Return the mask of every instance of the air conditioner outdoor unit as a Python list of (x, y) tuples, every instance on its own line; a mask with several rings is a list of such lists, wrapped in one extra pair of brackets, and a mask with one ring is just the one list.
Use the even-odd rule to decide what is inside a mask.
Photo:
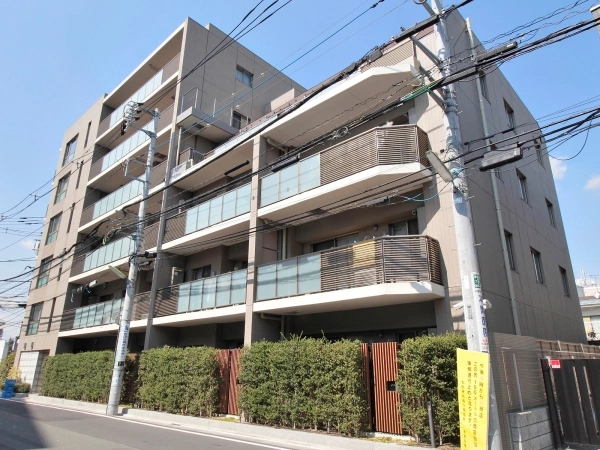
[(189, 160), (185, 162), (184, 163), (177, 166), (172, 169), (171, 177), (171, 181), (173, 181), (181, 177), (192, 165), (192, 162), (193, 161)]

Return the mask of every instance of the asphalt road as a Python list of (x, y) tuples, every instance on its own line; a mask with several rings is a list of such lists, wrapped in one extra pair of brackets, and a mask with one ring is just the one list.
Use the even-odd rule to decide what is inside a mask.
[(309, 447), (279, 445), (236, 437), (196, 431), (179, 427), (175, 428), (133, 421), (121, 418), (111, 418), (100, 415), (8, 400), (0, 400), (0, 449), (140, 449), (217, 449), (222, 450), (239, 449), (243, 450), (282, 449), (302, 450)]

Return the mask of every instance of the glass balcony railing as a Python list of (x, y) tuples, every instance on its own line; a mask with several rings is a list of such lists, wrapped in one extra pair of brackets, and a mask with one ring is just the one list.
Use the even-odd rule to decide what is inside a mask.
[(265, 206), (308, 190), (320, 186), (320, 155), (318, 154), (264, 177), (261, 181), (261, 206)]
[(92, 220), (95, 219), (116, 208), (137, 196), (142, 194), (143, 188), (143, 176), (138, 178), (139, 180), (134, 180), (106, 196), (99, 201), (93, 204), (93, 209)]
[(111, 324), (116, 323), (121, 311), (123, 299), (116, 299), (114, 300), (100, 303), (75, 309), (72, 327), (71, 329), (79, 329), (89, 327)]
[(178, 54), (160, 70), (155, 74), (141, 87), (118, 107), (108, 116), (100, 122), (98, 129), (98, 137), (123, 119), (124, 111), (126, 109), (127, 103), (131, 101), (138, 102), (142, 102), (146, 99), (174, 74), (178, 71), (179, 65), (180, 54)]
[[(150, 140), (150, 138), (144, 131), (137, 131), (136, 133), (116, 147), (102, 159), (101, 168), (101, 173), (136, 148), (141, 145)], [(142, 128), (149, 131), (153, 126), (152, 122), (149, 122)]]
[[(132, 199), (142, 194), (143, 186), (142, 180), (145, 175), (141, 175), (138, 179), (132, 181), (84, 209), (82, 212), (80, 225), (82, 226), (107, 213), (112, 211)], [(165, 181), (165, 176), (167, 165), (167, 160), (152, 168), (150, 179), (150, 190)]]
[(387, 236), (354, 244), (276, 262), (257, 267), (257, 301), (293, 296), (302, 294), (360, 287), (385, 283), (430, 281), (442, 285), (442, 280), (438, 241), (426, 236)]
[(272, 298), (284, 297), (319, 291), (321, 285), (320, 281), (321, 269), (321, 254), (317, 253), (286, 260), (258, 267), (257, 272), (257, 300), (262, 300)]
[(237, 271), (178, 285), (177, 300), (177, 313), (202, 310), (245, 303), (246, 297), (246, 283), (247, 269)]
[(251, 211), (250, 210), (250, 203), (251, 185), (247, 184), (203, 203), (186, 211), (185, 234), (191, 233)]
[[(127, 139), (121, 143), (104, 156), (93, 163), (90, 169), (90, 179), (94, 178), (114, 165), (122, 159), (131, 153), (137, 148), (146, 143), (150, 140), (147, 134), (142, 131), (137, 131)], [(173, 119), (174, 105), (170, 105), (161, 112), (158, 125), (158, 132), (161, 133), (165, 128), (170, 127)], [(153, 127), (152, 121), (150, 121), (141, 128), (149, 130)]]
[(140, 103), (162, 84), (163, 70), (161, 69), (137, 91), (122, 104), (114, 110), (108, 118), (109, 122), (108, 128), (123, 120), (124, 112), (129, 101)]
[(103, 246), (85, 255), (83, 267), (83, 272), (85, 272), (121, 259), (133, 253), (134, 249), (134, 241), (132, 237), (128, 236)]

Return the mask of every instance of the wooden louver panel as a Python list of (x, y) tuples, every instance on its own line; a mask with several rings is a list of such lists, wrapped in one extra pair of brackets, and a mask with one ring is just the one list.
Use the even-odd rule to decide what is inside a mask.
[(398, 404), (400, 400), (400, 396), (395, 390), (395, 385), (398, 374), (398, 365), (397, 360), (398, 344), (394, 342), (389, 343), (372, 343), (373, 374), (374, 382), (375, 414), (375, 431), (397, 434), (402, 434), (402, 429), (398, 409)]
[(377, 152), (375, 142), (375, 137), (373, 133), (364, 133), (356, 138), (348, 140), (321, 153), (321, 165), (320, 184), (323, 185), (346, 177), (375, 166), (377, 163)]

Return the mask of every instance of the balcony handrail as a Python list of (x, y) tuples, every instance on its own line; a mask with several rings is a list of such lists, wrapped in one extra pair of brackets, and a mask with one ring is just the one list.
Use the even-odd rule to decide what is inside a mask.
[[(320, 154), (326, 153), (336, 148), (349, 142), (357, 140), (362, 137), (371, 133), (373, 134), (376, 140), (376, 132), (379, 130), (389, 130), (405, 128), (414, 128), (420, 130), (419, 126), (415, 124), (401, 124), (403, 125), (381, 126), (372, 128), (368, 130), (362, 132), (332, 146), (321, 150), (303, 159), (307, 159)], [(283, 161), (288, 158), (284, 156), (269, 164), (274, 165), (279, 162)], [(267, 171), (261, 175), (261, 178), (267, 177), (274, 172)], [(304, 161), (301, 159), (294, 164)]]
[[(106, 117), (100, 122), (98, 128), (101, 129), (108, 120), (109, 123), (114, 113), (118, 111), (132, 99), (139, 92), (155, 77), (159, 74), (163, 75), (162, 74), (163, 70), (168, 66), (175, 60), (181, 56), (180, 53), (175, 56), (146, 81), (130, 96), (121, 104), (117, 107)], [(148, 94), (145, 98), (155, 93), (159, 87), (163, 84), (164, 80), (161, 80), (161, 83)], [(111, 126), (110, 124), (106, 129), (108, 130)]]
[(355, 246), (362, 244), (366, 242), (375, 242), (383, 240), (408, 240), (421, 238), (430, 239), (434, 239), (426, 235), (414, 234), (412, 235), (389, 235), (366, 239), (362, 241), (357, 242), (335, 247), (328, 249), (309, 253), (300, 255), (282, 260), (265, 263), (256, 266), (257, 268), (274, 264), (279, 262), (290, 261), (297, 258), (302, 257), (314, 255), (339, 251), (343, 249)]
[(426, 134), (414, 124), (393, 126), (375, 127), (302, 159), (279, 170), (273, 170), (260, 177), (260, 207), (264, 207), (293, 196), (348, 177), (377, 166), (419, 163), (424, 165), (428, 146)]
[[(61, 318), (60, 331), (66, 331), (93, 327), (118, 323), (115, 319), (117, 315), (120, 315), (123, 307), (123, 298), (115, 299), (70, 309), (65, 311)], [(86, 323), (81, 323), (83, 318)]]
[(206, 280), (215, 279), (224, 275), (226, 275), (240, 272), (247, 271), (247, 269), (241, 269), (237, 270), (232, 270), (208, 277), (202, 278), (195, 280), (187, 281), (176, 284), (171, 285), (166, 287), (157, 289), (157, 292), (165, 291), (170, 289), (179, 287), (183, 285), (187, 285), (198, 281)]
[(385, 283), (429, 281), (438, 284), (443, 285), (438, 241), (426, 235), (406, 235), (404, 236), (383, 236), (321, 251), (260, 265), (256, 267), (257, 279), (257, 301), (320, 292), (366, 286)]
[[(114, 166), (125, 156), (129, 155), (137, 148), (149, 143), (150, 139), (146, 138), (143, 143), (139, 144), (125, 153), (120, 158), (115, 158), (115, 162), (103, 169), (102, 170), (102, 165), (105, 159), (110, 157), (116, 151), (130, 141), (140, 133), (146, 134), (141, 131), (137, 131), (128, 138), (112, 149), (105, 155), (93, 163), (90, 168), (90, 178), (94, 177)], [(161, 117), (176, 105), (172, 104), (161, 111)], [(145, 128), (152, 125), (152, 119), (143, 126), (140, 128)], [(158, 133), (159, 134), (166, 128), (159, 128)]]

